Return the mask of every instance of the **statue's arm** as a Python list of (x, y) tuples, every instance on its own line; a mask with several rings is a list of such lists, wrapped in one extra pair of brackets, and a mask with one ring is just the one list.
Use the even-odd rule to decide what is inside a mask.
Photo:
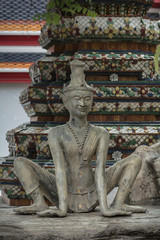
[(60, 132), (55, 130), (54, 129), (50, 131), (48, 135), (48, 141), (52, 157), (55, 164), (55, 170), (56, 176), (55, 174), (56, 180), (57, 188), (59, 200), (59, 212), (58, 216), (66, 216), (67, 214), (67, 182), (64, 157), (63, 151), (60, 140)]
[(103, 129), (99, 130), (101, 131), (98, 145), (96, 153), (96, 167), (95, 178), (97, 189), (98, 196), (99, 202), (100, 210), (103, 216), (108, 217), (123, 215), (130, 215), (127, 213), (119, 209), (109, 208), (107, 202), (107, 183), (105, 175), (105, 165), (108, 151), (109, 143), (109, 133)]
[(103, 131), (101, 130), (100, 136), (96, 153), (96, 166), (95, 179), (97, 188), (97, 192), (99, 200), (100, 210), (103, 215), (108, 211), (108, 206), (106, 198), (107, 194), (107, 187), (105, 179), (105, 165), (108, 151), (109, 141), (109, 134), (107, 131)]

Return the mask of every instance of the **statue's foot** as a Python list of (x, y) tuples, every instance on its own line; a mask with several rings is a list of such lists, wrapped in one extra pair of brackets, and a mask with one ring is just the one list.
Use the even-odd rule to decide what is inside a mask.
[(133, 213), (130, 212), (127, 212), (120, 209), (109, 208), (109, 209), (106, 210), (108, 211), (102, 212), (102, 214), (103, 216), (108, 217), (123, 216), (129, 216)]
[(15, 211), (13, 212), (20, 214), (36, 214), (38, 212), (43, 211), (47, 209), (48, 209), (48, 208), (47, 204), (46, 206), (39, 206), (35, 204), (34, 204), (30, 206), (19, 207), (12, 210)]
[(37, 214), (41, 217), (65, 217), (67, 214), (68, 213), (59, 209), (48, 209), (43, 211), (42, 211)]
[(125, 204), (119, 205), (113, 204), (113, 206), (112, 207), (116, 209), (121, 209), (123, 211), (135, 213), (145, 213), (146, 212), (146, 208), (141, 207), (137, 206), (133, 206)]

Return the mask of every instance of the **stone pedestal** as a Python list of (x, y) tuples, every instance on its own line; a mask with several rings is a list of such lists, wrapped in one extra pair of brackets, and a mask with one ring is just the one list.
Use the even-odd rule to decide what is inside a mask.
[(0, 209), (0, 239), (9, 240), (32, 240), (52, 240), (50, 239), (59, 240), (87, 240), (91, 239), (100, 240), (139, 240), (160, 239), (160, 209), (159, 205), (153, 206), (147, 206), (148, 210), (147, 213), (141, 214), (134, 214), (128, 217), (122, 217), (106, 218), (101, 215), (98, 209), (95, 212), (87, 214), (70, 214), (65, 218), (41, 218), (36, 215), (17, 215), (12, 212), (12, 208), (6, 208), (2, 206)]

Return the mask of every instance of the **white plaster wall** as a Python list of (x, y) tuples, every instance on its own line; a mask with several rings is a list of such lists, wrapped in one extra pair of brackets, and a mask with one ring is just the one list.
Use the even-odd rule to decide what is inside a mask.
[(28, 116), (27, 118), (27, 115), (24, 110), (19, 101), (20, 92), (29, 86), (29, 84), (15, 83), (9, 83), (5, 84), (1, 83), (0, 86), (0, 157), (4, 157), (9, 155), (8, 146), (8, 144), (6, 140), (6, 133), (7, 131), (12, 129), (23, 123), (31, 121), (30, 120)]

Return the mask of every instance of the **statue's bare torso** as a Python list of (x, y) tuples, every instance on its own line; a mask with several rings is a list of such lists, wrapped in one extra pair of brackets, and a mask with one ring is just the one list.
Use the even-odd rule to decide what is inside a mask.
[[(71, 211), (82, 212), (89, 211), (93, 209), (98, 203), (98, 196), (97, 196), (95, 180), (92, 164), (92, 161), (96, 152), (97, 147), (101, 137), (105, 135), (109, 136), (108, 132), (103, 128), (90, 125), (88, 133), (82, 153), (79, 153), (77, 144), (72, 133), (68, 127), (68, 123), (64, 125), (53, 128), (49, 134), (51, 136), (49, 140), (53, 142), (57, 141), (63, 152), (64, 156), (65, 168), (67, 181), (68, 203), (68, 207)], [(76, 131), (76, 135), (82, 135), (81, 140), (85, 134), (83, 129), (79, 129), (81, 130)]]

